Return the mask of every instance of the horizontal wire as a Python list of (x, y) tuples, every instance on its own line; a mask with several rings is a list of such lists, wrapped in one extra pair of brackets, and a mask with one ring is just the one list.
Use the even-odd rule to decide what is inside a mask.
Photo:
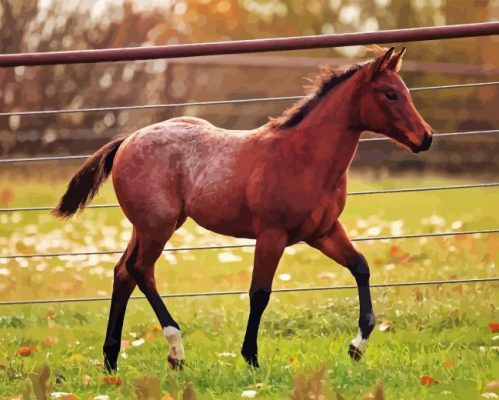
[[(368, 191), (357, 191), (348, 193), (349, 196), (364, 195), (390, 194), (395, 193), (417, 192), (446, 190), (463, 189), (479, 188), (494, 187), (499, 186), (499, 182), (492, 182), (488, 183), (468, 184), (458, 185), (423, 187), (409, 188), (387, 189)], [(28, 207), (6, 208), (0, 208), (0, 213), (13, 212), (43, 211), (51, 211), (55, 206), (38, 206), (36, 207)], [(97, 209), (108, 208), (117, 208), (121, 206), (115, 202), (111, 204), (98, 204), (85, 206), (85, 208), (93, 208)]]
[[(456, 132), (448, 132), (444, 133), (436, 134), (433, 135), (433, 139), (442, 137), (455, 136), (459, 136), (479, 134), (484, 134), (499, 133), (499, 129), (492, 129), (490, 130), (475, 130)], [(372, 138), (368, 138), (360, 139), (360, 143), (361, 142), (384, 141), (393, 140), (387, 137), (374, 137)]]
[[(407, 239), (429, 237), (460, 236), (462, 235), (485, 234), (499, 233), (499, 228), (497, 229), (493, 229), (449, 232), (425, 233), (412, 234), (369, 237), (362, 237), (352, 238), (351, 241), (371, 241), (401, 239)], [(0, 259), (33, 258), (44, 258), (51, 257), (74, 256), (103, 255), (116, 254), (120, 254), (124, 252), (124, 250), (111, 250), (107, 251), (80, 252), (50, 253), (18, 254), (1, 256)], [(204, 250), (208, 250), (229, 249), (255, 247), (255, 244), (251, 244), (218, 245), (171, 248), (163, 248), (163, 252), (191, 251)]]
[[(54, 161), (73, 160), (87, 159), (92, 156), (87, 154), (87, 155), (59, 156), (36, 157), (22, 158), (14, 158), (0, 159), (0, 164), (4, 164), (26, 162)], [(476, 130), (455, 132), (451, 132), (436, 134), (433, 135), (433, 138), (445, 137), (450, 136), (459, 136), (479, 134), (486, 134), (499, 133), (499, 129), (493, 129), (489, 130)], [(385, 137), (377, 137), (373, 138), (366, 138), (360, 139), (360, 142), (381, 141), (387, 141), (392, 139)]]
[[(489, 278), (477, 278), (463, 279), (443, 280), (423, 281), (403, 282), (372, 284), (369, 286), (372, 288), (404, 287), (409, 286), (439, 285), (448, 284), (471, 283), (494, 282), (499, 281), (499, 277), (491, 277)], [(38, 300), (28, 300), (6, 301), (1, 301), (0, 306), (11, 305), (46, 304), (57, 303), (70, 303), (85, 302), (108, 301), (112, 299), (109, 297), (85, 297), (83, 298), (44, 299)], [(179, 298), (202, 297), (214, 296), (237, 295), (244, 295), (249, 292), (237, 289), (233, 291), (197, 292), (168, 294), (160, 295), (161, 298)], [(306, 292), (313, 291), (341, 290), (350, 289), (356, 289), (357, 285), (343, 285), (339, 286), (331, 286), (311, 287), (291, 288), (273, 289), (272, 293)], [(131, 296), (130, 299), (135, 300), (141, 300), (147, 298), (144, 296)]]
[[(293, 96), (286, 96), (259, 98), (238, 99), (226, 100), (202, 101), (196, 102), (168, 103), (144, 105), (114, 106), (104, 107), (65, 109), (42, 110), (26, 111), (21, 111), (1, 112), (0, 116), (14, 116), (49, 115), (57, 114), (76, 113), (103, 112), (130, 110), (138, 110), (164, 108), (171, 108), (193, 106), (208, 106), (230, 104), (240, 104), (251, 103), (298, 100), (307, 96), (299, 95)], [(479, 87), (499, 85), (499, 81), (492, 81), (490, 82), (478, 82), (474, 83), (430, 86), (409, 88), (410, 92), (450, 89)]]
[(419, 192), (432, 191), (449, 190), (464, 189), (479, 188), (494, 187), (499, 186), (499, 182), (491, 182), (487, 183), (468, 184), (458, 185), (439, 186), (425, 187), (407, 188), (387, 189), (371, 191), (360, 191), (352, 192), (348, 193), (349, 196), (362, 195), (370, 195), (385, 194), (400, 193)]

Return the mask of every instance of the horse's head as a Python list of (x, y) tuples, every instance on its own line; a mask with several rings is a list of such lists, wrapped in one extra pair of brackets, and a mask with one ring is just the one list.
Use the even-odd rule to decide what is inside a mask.
[(361, 123), (364, 129), (388, 136), (408, 148), (415, 153), (429, 149), (432, 142), (432, 129), (424, 120), (415, 107), (409, 91), (398, 73), (400, 69), (405, 48), (401, 49), (398, 53), (394, 53), (394, 48), (392, 47), (366, 66), (366, 83), (361, 93), (360, 104), (360, 115)]

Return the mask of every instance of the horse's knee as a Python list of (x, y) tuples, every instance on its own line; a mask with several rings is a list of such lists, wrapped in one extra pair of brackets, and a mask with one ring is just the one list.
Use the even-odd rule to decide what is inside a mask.
[(359, 253), (357, 258), (353, 262), (349, 263), (348, 268), (351, 272), (355, 279), (358, 285), (364, 286), (369, 284), (370, 277), (370, 273), (369, 266), (364, 256)]
[(261, 315), (264, 311), (268, 304), (270, 299), (270, 292), (263, 289), (258, 289), (260, 290), (254, 291), (250, 290), (250, 312), (256, 313)]

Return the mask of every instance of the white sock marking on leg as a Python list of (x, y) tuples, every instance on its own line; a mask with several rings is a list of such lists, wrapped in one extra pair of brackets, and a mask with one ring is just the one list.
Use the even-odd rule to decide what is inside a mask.
[(361, 332), (359, 329), (358, 335), (352, 340), (351, 345), (352, 345), (357, 348), (357, 349), (363, 353), (364, 353), (367, 347), (368, 340), (362, 338)]
[(184, 360), (185, 357), (182, 343), (181, 332), (176, 328), (172, 326), (168, 326), (163, 329), (163, 334), (166, 338), (169, 343), (170, 347), (168, 356), (172, 358), (178, 360)]

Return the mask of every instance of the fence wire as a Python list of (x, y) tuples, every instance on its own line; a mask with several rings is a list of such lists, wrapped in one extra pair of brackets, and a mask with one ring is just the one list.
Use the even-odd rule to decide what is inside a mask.
[[(72, 160), (84, 160), (92, 156), (88, 154), (86, 155), (58, 156), (36, 157), (18, 158), (14, 158), (0, 159), (0, 164), (20, 163), (27, 162), (61, 161)], [(499, 129), (491, 129), (489, 130), (476, 130), (441, 133), (439, 134), (434, 134), (433, 137), (435, 139), (442, 137), (471, 135), (480, 134), (492, 134), (499, 133)], [(360, 142), (383, 141), (388, 141), (393, 139), (386, 137), (376, 137), (372, 138), (366, 138), (360, 139)]]
[[(20, 111), (0, 112), (0, 116), (26, 116), (51, 115), (73, 113), (83, 113), (108, 112), (132, 110), (141, 110), (165, 108), (171, 108), (195, 106), (211, 106), (232, 104), (237, 105), (237, 104), (260, 103), (288, 101), (294, 101), (306, 97), (302, 95), (296, 95), (294, 96), (286, 96), (259, 98), (220, 100), (192, 102), (154, 104), (146, 105), (113, 106), (105, 107), (80, 108), (68, 109), (37, 110), (29, 111)], [(482, 82), (459, 84), (432, 86), (409, 88), (409, 91), (416, 92), (421, 91), (442, 90), (462, 88), (469, 88), (493, 86), (499, 85), (499, 81), (492, 81), (488, 82)]]
[[(437, 237), (456, 236), (486, 234), (491, 234), (498, 233), (499, 229), (485, 229), (483, 230), (457, 231), (429, 233), (423, 233), (400, 235), (393, 235), (369, 237), (360, 237), (352, 238), (351, 241), (356, 242), (404, 239), (421, 238)], [(111, 250), (107, 251), (95, 251), (73, 252), (45, 253), (22, 254), (6, 255), (0, 256), (0, 259), (40, 258), (75, 256), (106, 255), (115, 254), (122, 254), (125, 250)], [(221, 245), (199, 246), (188, 247), (168, 248), (164, 248), (163, 252), (193, 251), (204, 250), (233, 249), (255, 247), (255, 243), (248, 243), (246, 244), (231, 244)]]
[[(475, 283), (494, 282), (499, 281), (499, 277), (491, 277), (487, 278), (477, 278), (463, 279), (443, 280), (423, 281), (403, 282), (372, 284), (369, 286), (372, 288), (378, 288), (401, 287), (414, 286), (437, 285), (452, 284)], [(81, 298), (47, 299), (33, 300), (0, 301), (0, 306), (15, 305), (47, 304), (60, 303), (75, 303), (86, 302), (107, 301), (111, 300), (111, 297), (83, 297)], [(237, 290), (233, 291), (220, 291), (204, 292), (176, 293), (159, 295), (162, 298), (179, 298), (202, 297), (236, 295), (245, 295), (249, 292), (242, 290)], [(289, 288), (273, 289), (272, 293), (308, 292), (311, 291), (322, 291), (337, 290), (356, 289), (357, 285), (341, 285), (337, 286), (306, 287), (296, 288)], [(142, 300), (147, 298), (144, 296), (131, 296), (130, 299), (135, 300)]]
[[(349, 196), (364, 195), (392, 194), (401, 193), (421, 192), (430, 191), (456, 190), (459, 189), (484, 188), (499, 186), (499, 182), (490, 182), (488, 183), (466, 184), (460, 185), (438, 186), (428, 187), (406, 188), (388, 189), (368, 191), (356, 191), (347, 193)], [(51, 211), (55, 206), (35, 206), (33, 207), (22, 207), (0, 208), (0, 213), (18, 212), (41, 211)], [(103, 208), (117, 208), (121, 206), (115, 202), (111, 204), (101, 204), (89, 205), (84, 208), (102, 209)]]

